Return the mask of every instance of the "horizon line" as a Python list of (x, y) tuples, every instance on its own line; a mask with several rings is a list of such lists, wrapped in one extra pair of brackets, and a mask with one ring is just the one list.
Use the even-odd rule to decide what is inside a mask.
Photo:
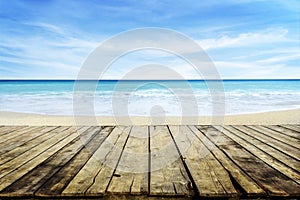
[(300, 80), (300, 78), (244, 78), (240, 79), (236, 78), (214, 79), (99, 79), (101, 80), (97, 79), (25, 79), (21, 78), (23, 79), (0, 79), (0, 81), (250, 81), (248, 80), (255, 81), (259, 81), (270, 80), (268, 81), (277, 80)]

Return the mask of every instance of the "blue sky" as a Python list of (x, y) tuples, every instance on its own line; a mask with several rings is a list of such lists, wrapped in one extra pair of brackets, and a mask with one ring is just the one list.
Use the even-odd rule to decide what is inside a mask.
[[(151, 27), (167, 28), (183, 33), (198, 43), (206, 52), (214, 63), (222, 78), (300, 78), (300, 4), (298, 0), (220, 0), (216, 1), (206, 0), (197, 1), (193, 0), (178, 1), (170, 0), (150, 0), (146, 1), (132, 0), (123, 1), (107, 0), (73, 1), (55, 0), (31, 0), (24, 1), (8, 0), (0, 0), (0, 79), (75, 79), (83, 62), (91, 52), (105, 40), (121, 32), (136, 28)], [(135, 66), (158, 63), (173, 67), (179, 73), (188, 79), (198, 78), (189, 64), (164, 52), (143, 51), (126, 55), (114, 63), (107, 71), (104, 77), (114, 79), (120, 78)]]

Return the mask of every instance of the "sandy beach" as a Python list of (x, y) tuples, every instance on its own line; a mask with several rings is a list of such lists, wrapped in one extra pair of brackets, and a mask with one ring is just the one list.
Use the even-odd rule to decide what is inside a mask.
[[(76, 119), (72, 116), (62, 116), (48, 115), (32, 114), (1, 111), (0, 112), (0, 125), (27, 125), (36, 126), (49, 125), (59, 125), (63, 126), (76, 125), (151, 125), (161, 125), (166, 124), (170, 125), (189, 124), (189, 118), (185, 119), (185, 122), (182, 122), (182, 118), (178, 117), (167, 117), (162, 119), (158, 118), (152, 119), (148, 117), (131, 117), (129, 123), (126, 117), (109, 117), (97, 116), (96, 118), (92, 117), (77, 117)], [(222, 118), (223, 125), (258, 125), (265, 124), (263, 125), (282, 124), (300, 124), (300, 109), (296, 109), (292, 110), (276, 111), (251, 114), (229, 115)], [(211, 117), (199, 117), (198, 124), (205, 125), (214, 125)]]

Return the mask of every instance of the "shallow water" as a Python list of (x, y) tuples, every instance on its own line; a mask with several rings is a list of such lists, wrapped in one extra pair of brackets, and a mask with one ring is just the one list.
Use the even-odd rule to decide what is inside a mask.
[[(216, 114), (220, 115), (225, 114), (231, 114), (252, 113), (277, 110), (300, 108), (300, 80), (237, 80), (215, 81), (103, 81), (44, 81), (3, 81), (0, 81), (0, 111), (7, 111), (60, 115), (73, 115), (74, 113), (85, 115), (94, 114), (104, 116), (119, 115), (142, 116), (163, 116), (199, 115), (202, 116)], [(73, 105), (74, 99), (77, 103)]]

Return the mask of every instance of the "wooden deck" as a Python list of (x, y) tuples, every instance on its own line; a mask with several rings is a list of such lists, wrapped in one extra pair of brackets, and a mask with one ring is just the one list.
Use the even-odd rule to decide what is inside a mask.
[(91, 127), (71, 127), (61, 126), (57, 127), (41, 126), (0, 126), (0, 199), (13, 198), (105, 198), (111, 199), (122, 198), (184, 198), (223, 198), (227, 199), (252, 198), (268, 199), (273, 197), (300, 199), (300, 125), (273, 125), (271, 126), (175, 126)]

